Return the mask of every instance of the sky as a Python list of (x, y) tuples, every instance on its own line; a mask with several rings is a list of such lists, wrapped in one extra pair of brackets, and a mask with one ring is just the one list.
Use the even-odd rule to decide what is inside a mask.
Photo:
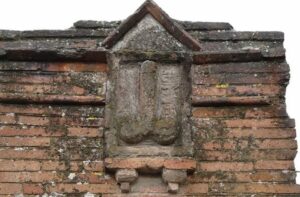
[[(286, 92), (287, 109), (290, 117), (296, 119), (296, 124), (298, 139), (298, 145), (300, 140), (300, 101), (300, 94), (298, 94), (300, 81), (300, 55), (298, 47), (300, 46), (299, 19), (300, 17), (299, 4), (298, 0), (204, 0), (156, 0), (154, 1), (173, 18), (183, 20), (213, 22), (229, 22), (237, 31), (283, 31), (285, 34), (285, 40), (284, 45), (287, 51), (286, 55), (291, 71), (291, 80)], [(46, 0), (1, 0), (0, 23), (0, 29), (21, 30), (44, 29), (65, 29), (71, 27), (74, 22), (80, 20), (121, 20), (132, 14), (145, 0)], [(297, 170), (300, 171), (300, 155), (298, 155), (295, 161)], [(300, 173), (298, 173), (297, 181), (300, 185)]]

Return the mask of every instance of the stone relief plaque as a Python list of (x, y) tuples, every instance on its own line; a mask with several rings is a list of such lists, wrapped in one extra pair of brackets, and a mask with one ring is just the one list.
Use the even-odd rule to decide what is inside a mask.
[(167, 183), (169, 192), (176, 193), (181, 183), (186, 179), (188, 172), (192, 172), (196, 166), (193, 156), (193, 145), (191, 137), (191, 126), (190, 122), (191, 112), (191, 93), (190, 70), (192, 60), (190, 50), (200, 50), (199, 43), (195, 40), (177, 24), (172, 21), (158, 6), (151, 1), (147, 1), (131, 16), (124, 21), (102, 44), (110, 49), (107, 55), (109, 69), (108, 76), (105, 112), (106, 126), (105, 133), (106, 155), (105, 164), (107, 170), (115, 172), (116, 180), (120, 185), (121, 191), (130, 192), (130, 185), (138, 179), (140, 173), (161, 174), (163, 181)]
[[(139, 156), (155, 155), (162, 156), (171, 156), (190, 155), (192, 151), (188, 151), (191, 146), (191, 139), (190, 134), (191, 130), (189, 120), (190, 112), (190, 100), (189, 65), (185, 63), (161, 63), (147, 60), (140, 62), (122, 63), (121, 58), (116, 55), (112, 55), (113, 58), (112, 63), (107, 98), (108, 102), (106, 106), (107, 120), (107, 149), (114, 147), (112, 152), (108, 150), (108, 154), (117, 155), (120, 149), (120, 155), (124, 154), (122, 150), (133, 148), (130, 150), (141, 148), (135, 153)], [(152, 147), (153, 151), (148, 152)], [(161, 150), (156, 148), (161, 146)], [(176, 150), (182, 149), (181, 152)], [(187, 149), (186, 153), (183, 149)]]
[[(120, 184), (122, 192), (130, 192), (130, 184), (138, 178), (138, 173), (162, 173), (163, 180), (168, 183), (168, 187), (171, 192), (177, 192), (180, 183), (184, 182), (188, 171), (192, 171), (195, 167), (195, 163), (192, 158), (193, 156), (193, 148), (191, 136), (191, 126), (190, 122), (191, 110), (190, 98), (191, 90), (191, 86), (189, 77), (190, 65), (189, 61), (177, 62), (169, 62), (169, 63), (138, 58), (136, 61), (132, 59), (120, 54), (116, 52), (111, 52), (108, 57), (109, 61), (109, 79), (107, 85), (107, 99), (105, 116), (106, 118), (106, 131), (105, 129), (106, 155), (105, 164), (107, 169), (116, 171), (116, 179)], [(168, 163), (175, 163), (173, 162), (185, 163), (181, 166), (188, 166), (183, 169), (168, 166)], [(181, 180), (174, 179), (174, 177), (184, 177)]]

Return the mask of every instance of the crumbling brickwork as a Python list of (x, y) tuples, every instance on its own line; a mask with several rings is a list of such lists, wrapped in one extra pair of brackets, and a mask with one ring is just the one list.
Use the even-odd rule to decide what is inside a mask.
[[(119, 21), (108, 22), (96, 21), (77, 21), (71, 29), (56, 31), (49, 30), (37, 31), (0, 31), (0, 196), (145, 196), (300, 196), (300, 188), (295, 182), (296, 173), (293, 161), (297, 151), (295, 121), (289, 117), (286, 111), (285, 96), (286, 87), (289, 81), (289, 66), (286, 61), (283, 45), (284, 35), (280, 32), (244, 32), (234, 31), (229, 23), (182, 22), (171, 19), (152, 1), (147, 1), (136, 13), (120, 25)], [(112, 142), (114, 148), (121, 146), (121, 149), (109, 149), (111, 141), (110, 130), (119, 121), (114, 119), (132, 106), (132, 100), (126, 104), (126, 99), (135, 99), (127, 92), (123, 93), (126, 97), (115, 101), (112, 97), (123, 91), (135, 92), (134, 73), (125, 69), (124, 73), (112, 76), (114, 68), (133, 63), (142, 67), (149, 73), (153, 65), (161, 69), (174, 70), (187, 78), (180, 79), (189, 97), (172, 103), (185, 106), (184, 110), (176, 109), (190, 129), (182, 129), (181, 124), (171, 140), (167, 141), (154, 135), (154, 142), (148, 140), (152, 135), (136, 133), (139, 138), (122, 137)], [(150, 14), (160, 26), (154, 32), (161, 32), (159, 39), (169, 41), (158, 50), (154, 48), (161, 45), (152, 40), (157, 36), (148, 31), (150, 43), (140, 37), (128, 36), (124, 43), (119, 33), (125, 34), (138, 24), (143, 27), (152, 25), (140, 23), (146, 14)], [(151, 97), (152, 93), (148, 91), (140, 96), (149, 99), (145, 105), (147, 109), (146, 125), (154, 106), (149, 104), (158, 102)], [(144, 86), (150, 88), (158, 78), (145, 75), (141, 82), (153, 82)], [(120, 80), (122, 89), (110, 89), (115, 82), (110, 80)], [(190, 131), (190, 139), (188, 149), (182, 139), (187, 139)], [(120, 102), (121, 110), (116, 107), (112, 101)], [(183, 61), (188, 69), (183, 72), (181, 66)], [(139, 29), (130, 31), (138, 36)], [(156, 16), (166, 16), (161, 20), (156, 20)], [(108, 114), (113, 121), (107, 124)], [(138, 148), (127, 146), (138, 143)], [(121, 60), (117, 67), (113, 62)], [(119, 132), (115, 132), (113, 137), (118, 137)], [(174, 78), (168, 77), (173, 85)], [(129, 84), (126, 90), (123, 84)], [(107, 103), (113, 104), (109, 109)], [(134, 50), (130, 47), (139, 47)]]

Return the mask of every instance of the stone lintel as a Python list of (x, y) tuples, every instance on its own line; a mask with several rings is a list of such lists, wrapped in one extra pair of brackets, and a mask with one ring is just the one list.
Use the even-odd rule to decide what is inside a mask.
[(175, 157), (171, 158), (157, 157), (140, 157), (138, 158), (106, 158), (105, 161), (105, 165), (107, 169), (115, 170), (122, 169), (135, 169), (139, 171), (147, 171), (152, 170), (158, 172), (156, 171), (160, 171), (163, 169), (178, 170), (185, 170), (189, 172), (193, 172), (196, 168), (196, 162), (194, 159), (190, 158), (185, 158)]

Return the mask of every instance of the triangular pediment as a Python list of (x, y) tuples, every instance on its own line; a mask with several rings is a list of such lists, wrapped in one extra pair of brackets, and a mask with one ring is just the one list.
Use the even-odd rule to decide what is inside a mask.
[[(151, 0), (147, 0), (135, 13), (122, 22), (118, 28), (114, 31), (102, 42), (102, 46), (109, 48), (115, 47), (121, 49), (120, 44), (117, 46), (120, 41), (127, 43), (125, 49), (132, 45), (133, 42), (129, 43), (135, 38), (136, 42), (142, 41), (145, 46), (144, 48), (150, 48), (155, 50), (155, 46), (152, 44), (156, 42), (157, 45), (165, 43), (165, 46), (170, 46), (167, 48), (162, 46), (162, 50), (182, 51), (184, 48), (196, 51), (200, 50), (200, 43), (196, 40), (180, 26), (175, 22), (155, 3)], [(130, 48), (135, 49), (143, 50), (143, 48), (137, 47), (138, 48)], [(153, 39), (156, 37), (156, 40)], [(177, 48), (175, 47), (177, 44)]]

